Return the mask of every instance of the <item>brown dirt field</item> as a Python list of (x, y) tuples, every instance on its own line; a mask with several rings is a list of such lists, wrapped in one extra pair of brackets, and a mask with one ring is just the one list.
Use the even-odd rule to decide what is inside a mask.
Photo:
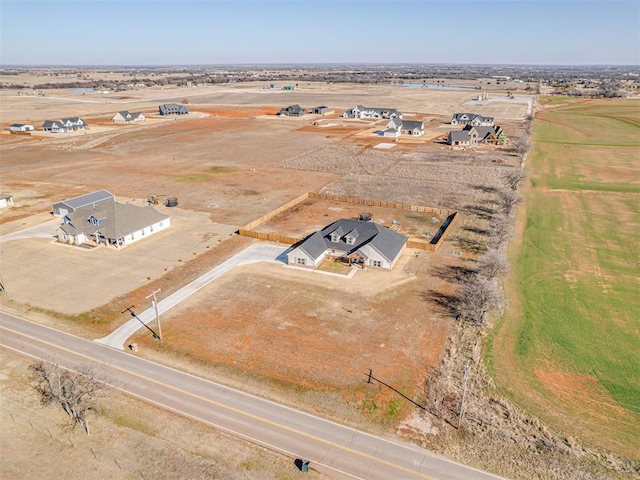
[[(427, 301), (421, 298), (427, 284), (437, 287), (444, 282), (428, 272), (443, 260), (440, 255), (407, 251), (392, 272), (369, 270), (359, 271), (350, 279), (276, 265), (260, 264), (238, 267), (167, 314), (163, 322), (163, 348), (177, 355), (203, 359), (214, 365), (238, 370), (284, 384), (311, 390), (333, 392), (337, 397), (326, 405), (306, 406), (331, 417), (340, 398), (359, 403), (358, 398), (374, 395), (381, 401), (389, 401), (389, 392), (372, 391), (366, 383), (364, 374), (371, 367), (376, 375), (412, 397), (420, 395), (424, 369), (435, 365), (447, 336), (449, 320), (431, 314)], [(158, 348), (143, 333), (135, 337), (141, 350)], [(244, 291), (242, 301), (238, 301), (238, 290)]]
[[(111, 390), (101, 399), (99, 416), (90, 419), (92, 434), (87, 436), (80, 429), (68, 430), (68, 418), (60, 407), (41, 405), (28, 376), (31, 360), (12, 352), (0, 350), (1, 366), (0, 370), (3, 386), (0, 396), (0, 450), (2, 454), (0, 465), (0, 478), (23, 480), (39, 478), (54, 479), (85, 478), (127, 480), (136, 478), (159, 479), (187, 478), (192, 479), (250, 479), (261, 480), (297, 478), (299, 473), (290, 459), (193, 421)], [(316, 479), (327, 478), (312, 469), (306, 476)]]

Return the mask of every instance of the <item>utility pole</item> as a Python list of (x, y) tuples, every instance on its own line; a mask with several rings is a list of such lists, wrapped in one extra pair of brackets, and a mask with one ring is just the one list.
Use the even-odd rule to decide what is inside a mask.
[(458, 426), (457, 428), (459, 429), (462, 420), (464, 416), (464, 405), (466, 393), (467, 383), (470, 371), (471, 364), (471, 360), (469, 360), (465, 369), (464, 376), (463, 392), (461, 402), (459, 415)]
[(157, 322), (158, 330), (158, 336), (161, 342), (162, 340), (162, 336), (160, 320), (157, 302), (156, 294), (162, 290), (159, 288), (146, 297), (147, 299), (153, 296), (152, 305), (154, 308)]

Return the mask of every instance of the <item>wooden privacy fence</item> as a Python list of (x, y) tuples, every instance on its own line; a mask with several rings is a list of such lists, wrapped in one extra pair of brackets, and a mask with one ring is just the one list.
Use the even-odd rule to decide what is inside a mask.
[(245, 225), (241, 230), (245, 230), (247, 231), (252, 230), (263, 223), (264, 223), (271, 219), (277, 215), (291, 208), (305, 200), (309, 198), (309, 192), (308, 192), (292, 200), (259, 218)]
[(271, 241), (280, 243), (289, 244), (293, 244), (298, 243), (301, 239), (299, 238), (286, 236), (274, 233), (269, 233), (252, 231), (244, 229), (239, 229), (238, 231), (239, 235), (254, 238), (261, 240)]
[(448, 215), (437, 233), (430, 241), (408, 240), (406, 246), (427, 251), (436, 251), (448, 235), (452, 228), (458, 223), (460, 215), (456, 211), (420, 206), (355, 197), (323, 194), (312, 192), (307, 192), (251, 222), (238, 230), (238, 234), (243, 236), (292, 245), (302, 240), (301, 238), (287, 236), (275, 233), (258, 232), (253, 229), (268, 221), (277, 215), (292, 208), (298, 204), (308, 199), (325, 200), (367, 206), (402, 210), (428, 214)]
[(308, 192), (308, 198), (333, 201), (368, 206), (395, 209), (430, 214), (449, 215), (456, 212), (452, 210), (440, 209), (394, 202), (391, 202), (355, 197), (323, 194), (312, 192)]

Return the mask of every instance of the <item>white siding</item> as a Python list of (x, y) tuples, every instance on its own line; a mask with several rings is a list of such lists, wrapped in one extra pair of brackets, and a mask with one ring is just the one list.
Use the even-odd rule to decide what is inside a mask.
[(167, 218), (155, 224), (145, 227), (142, 229), (127, 235), (123, 238), (123, 245), (128, 245), (136, 242), (144, 238), (159, 232), (165, 229), (170, 227), (170, 220), (171, 219)]
[(325, 258), (325, 254), (321, 255), (318, 259), (314, 260), (300, 248), (296, 248), (287, 254), (287, 262), (289, 265), (306, 267), (313, 268), (317, 267)]

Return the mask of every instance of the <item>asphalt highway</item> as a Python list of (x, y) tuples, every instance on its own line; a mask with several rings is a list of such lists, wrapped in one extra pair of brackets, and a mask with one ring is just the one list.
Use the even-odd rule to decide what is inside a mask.
[(310, 467), (337, 479), (386, 480), (390, 479), (493, 480), (500, 478), (459, 464), (414, 445), (366, 433), (164, 366), (140, 358), (131, 353), (118, 350), (4, 313), (0, 313), (0, 345), (35, 358), (52, 361), (71, 370), (87, 364), (94, 367), (102, 381), (129, 394), (225, 431), (288, 456), (292, 462), (298, 458), (310, 461)]

